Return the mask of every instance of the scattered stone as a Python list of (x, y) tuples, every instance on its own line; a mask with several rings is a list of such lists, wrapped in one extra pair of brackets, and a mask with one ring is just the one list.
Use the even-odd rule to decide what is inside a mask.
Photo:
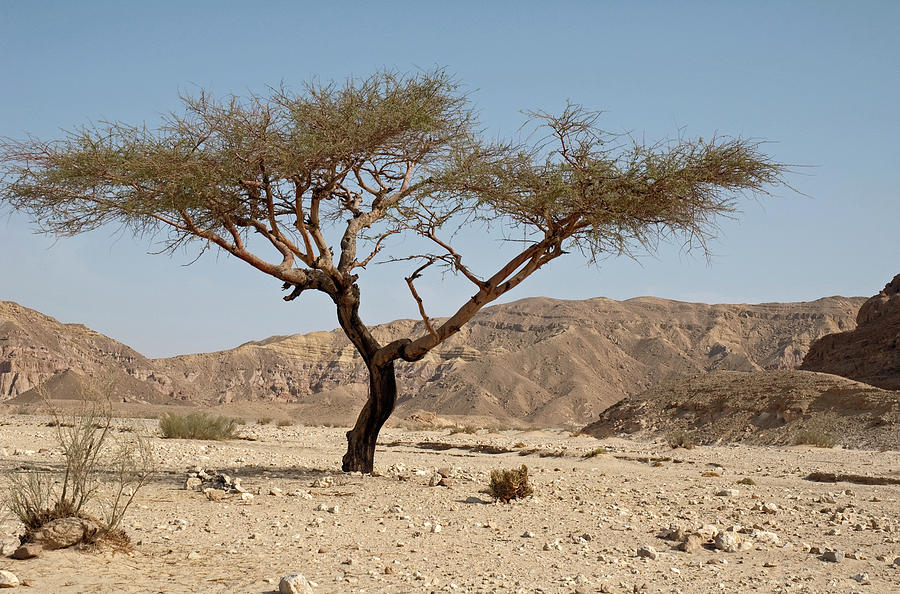
[(313, 594), (313, 590), (308, 581), (301, 573), (292, 573), (281, 577), (279, 584), (279, 594)]
[(437, 472), (441, 477), (446, 478), (450, 478), (451, 476), (451, 469), (446, 467), (442, 467), (437, 469)]
[(716, 525), (709, 524), (705, 524), (697, 531), (700, 536), (706, 539), (711, 539), (716, 537), (720, 532)]
[(184, 485), (185, 490), (198, 490), (202, 484), (203, 481), (197, 476), (193, 476), (187, 478), (185, 482), (185, 487)]
[(334, 486), (334, 477), (329, 475), (321, 478), (314, 482), (312, 486), (320, 488), (328, 488)]
[(438, 486), (447, 487), (452, 487), (454, 483), (452, 479), (448, 478), (444, 477), (446, 478), (440, 478), (442, 479), (438, 482)]
[(862, 551), (858, 550), (847, 554), (846, 556), (848, 559), (859, 560), (867, 560), (868, 558)]
[(900, 567), (900, 557), (896, 557), (893, 562), (893, 565), (897, 567)]
[(774, 532), (761, 530), (755, 530), (751, 533), (751, 537), (758, 542), (777, 546), (780, 541), (779, 537)]
[(42, 548), (40, 544), (35, 543), (27, 543), (19, 547), (12, 553), (11, 557), (18, 560), (24, 560), (36, 557), (42, 552)]
[(561, 545), (559, 539), (555, 539), (554, 541), (546, 543), (542, 546), (544, 551), (555, 550), (561, 550)]
[(735, 532), (722, 532), (715, 537), (714, 543), (716, 549), (729, 553), (733, 552), (737, 552), (740, 548), (742, 542), (740, 536)]
[(71, 517), (55, 519), (45, 524), (32, 535), (32, 541), (40, 545), (44, 550), (54, 550), (69, 547), (79, 543), (88, 541), (99, 532), (100, 528), (95, 522), (82, 518)]
[(693, 533), (687, 535), (683, 541), (679, 546), (680, 550), (688, 553), (692, 553), (701, 550), (704, 540), (699, 534)]
[(643, 558), (647, 558), (653, 560), (658, 559), (659, 553), (651, 546), (642, 546), (637, 549), (637, 556)]
[(844, 560), (845, 554), (841, 551), (837, 549), (828, 549), (823, 553), (822, 557), (824, 561), (838, 563)]
[(740, 492), (738, 489), (725, 489), (718, 492), (717, 491), (716, 496), (732, 498), (738, 496)]
[(535, 533), (531, 531), (527, 531), (522, 534), (523, 539), (524, 538), (533, 538), (535, 535)]
[(277, 487), (273, 487), (269, 489), (269, 495), (274, 496), (281, 496), (282, 494), (282, 490)]
[(777, 567), (777, 563), (770, 561), (766, 561), (763, 565), (764, 568), (773, 568)]
[(852, 576), (850, 578), (854, 580), (861, 583), (867, 581), (868, 581), (869, 577), (867, 573), (859, 573)]
[(240, 495), (240, 500), (243, 501), (249, 501), (253, 499), (254, 495), (248, 492), (241, 492)]
[(0, 570), (0, 588), (14, 588), (20, 585), (20, 582), (17, 576), (13, 573), (9, 571), (5, 570)]
[(659, 534), (659, 537), (665, 540), (677, 541), (679, 542), (684, 541), (688, 534), (684, 527), (676, 524), (671, 524), (666, 528), (662, 529)]
[(189, 560), (197, 560), (201, 558), (201, 556), (198, 552), (194, 551), (192, 551), (188, 553), (187, 558)]
[(431, 528), (431, 532), (433, 533), (437, 533), (441, 532), (442, 528), (443, 527), (439, 524), (434, 524)]

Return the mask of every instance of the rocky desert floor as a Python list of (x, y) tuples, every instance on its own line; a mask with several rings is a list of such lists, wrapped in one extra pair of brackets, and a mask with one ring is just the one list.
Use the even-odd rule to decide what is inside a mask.
[[(15, 572), (27, 592), (277, 592), (280, 576), (299, 571), (311, 581), (315, 592), (849, 592), (890, 593), (900, 588), (900, 453), (796, 447), (716, 446), (674, 450), (666, 444), (576, 436), (564, 431), (505, 431), (450, 434), (449, 430), (384, 429), (377, 453), (375, 477), (340, 473), (345, 429), (249, 424), (241, 428), (245, 439), (222, 442), (161, 439), (154, 420), (118, 419), (124, 437), (133, 429), (148, 434), (156, 456), (157, 475), (139, 494), (123, 525), (133, 542), (133, 551), (64, 549), (27, 560), (0, 559), (0, 568)], [(4, 474), (27, 468), (61, 468), (63, 460), (46, 417), (6, 414), (0, 425), (0, 468)], [(509, 504), (496, 503), (484, 492), (492, 469), (512, 469), (524, 465), (530, 470), (535, 495)], [(190, 472), (227, 473), (251, 496), (230, 492), (218, 501), (184, 486)], [(893, 479), (893, 484), (819, 483), (804, 478), (817, 471)], [(21, 526), (7, 514), (0, 528), (0, 536), (21, 533)], [(681, 552), (677, 538), (695, 532), (695, 551)], [(444, 474), (446, 486), (431, 486)]]

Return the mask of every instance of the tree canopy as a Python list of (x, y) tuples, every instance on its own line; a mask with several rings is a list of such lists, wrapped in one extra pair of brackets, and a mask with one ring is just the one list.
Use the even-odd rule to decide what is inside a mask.
[[(308, 289), (326, 292), (336, 304), (338, 321), (373, 373), (368, 404), (348, 438), (371, 442), (393, 408), (393, 366), (395, 360), (415, 361), (453, 334), (482, 307), (510, 290), (549, 261), (573, 250), (592, 258), (654, 249), (660, 239), (678, 238), (703, 250), (716, 229), (717, 217), (734, 213), (736, 195), (743, 191), (762, 192), (779, 181), (784, 168), (761, 151), (759, 143), (739, 138), (679, 139), (648, 145), (599, 128), (601, 114), (570, 103), (558, 116), (538, 111), (527, 115), (531, 134), (521, 141), (488, 141), (459, 83), (439, 70), (408, 75), (385, 71), (343, 83), (308, 83), (298, 92), (276, 87), (264, 95), (218, 100), (206, 94), (183, 98), (184, 112), (169, 114), (157, 129), (114, 122), (79, 127), (52, 141), (4, 139), (0, 145), (0, 202), (29, 215), (46, 232), (66, 237), (112, 223), (159, 240), (168, 251), (198, 241), (201, 251), (217, 247), (284, 283), (290, 301)], [(410, 274), (404, 279), (427, 328), (422, 334), (379, 345), (359, 316), (359, 275), (380, 260), (410, 261)], [(453, 230), (474, 220), (503, 225), (523, 238), (520, 250), (496, 271), (476, 272), (454, 240)], [(414, 283), (433, 265), (445, 266), (472, 282), (474, 296), (441, 324), (432, 323)], [(371, 470), (371, 454), (365, 462), (345, 463), (345, 468)], [(421, 241), (387, 241), (397, 237)]]

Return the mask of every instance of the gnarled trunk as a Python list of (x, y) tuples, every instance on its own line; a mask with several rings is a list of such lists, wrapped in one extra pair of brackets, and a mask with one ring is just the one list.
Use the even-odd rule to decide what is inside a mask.
[(345, 472), (358, 471), (365, 473), (372, 473), (374, 466), (374, 456), (377, 439), (380, 430), (393, 411), (397, 393), (394, 364), (390, 362), (381, 367), (369, 364), (369, 394), (368, 399), (359, 416), (353, 429), (347, 432), (348, 449), (342, 460), (342, 468)]

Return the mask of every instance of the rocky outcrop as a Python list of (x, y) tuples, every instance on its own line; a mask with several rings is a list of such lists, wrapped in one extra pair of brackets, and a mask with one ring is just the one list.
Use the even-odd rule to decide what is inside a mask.
[(627, 397), (601, 413), (595, 422), (583, 428), (582, 432), (601, 438), (622, 434), (634, 435), (645, 439), (664, 438), (676, 445), (733, 443), (772, 444), (786, 445), (826, 440), (849, 447), (872, 449), (898, 449), (897, 428), (900, 424), (900, 392), (885, 390), (834, 375), (794, 370), (776, 370), (760, 372), (715, 371), (679, 377), (638, 395)]
[(823, 336), (812, 345), (803, 362), (801, 369), (839, 375), (886, 389), (900, 389), (900, 275), (897, 275), (882, 291), (865, 302), (857, 313), (857, 326), (854, 330)]
[[(486, 308), (457, 334), (417, 363), (397, 363), (400, 390), (397, 417), (423, 412), (482, 418), (494, 423), (540, 425), (582, 424), (628, 394), (636, 394), (675, 375), (717, 369), (733, 370), (792, 369), (799, 363), (812, 341), (826, 334), (851, 328), (862, 299), (834, 297), (803, 303), (711, 305), (645, 297), (621, 301), (599, 298), (575, 301), (534, 298)], [(17, 305), (0, 302), (0, 398), (37, 398), (29, 389), (40, 383), (57, 398), (112, 370), (118, 398), (150, 402), (177, 400), (205, 405), (239, 405), (243, 403), (292, 403), (309, 410), (326, 409), (342, 422), (356, 415), (366, 395), (367, 370), (341, 331), (270, 337), (225, 351), (150, 360), (120, 343), (79, 326), (67, 325)], [(372, 332), (382, 342), (426, 332), (421, 322), (400, 320), (375, 327)]]

